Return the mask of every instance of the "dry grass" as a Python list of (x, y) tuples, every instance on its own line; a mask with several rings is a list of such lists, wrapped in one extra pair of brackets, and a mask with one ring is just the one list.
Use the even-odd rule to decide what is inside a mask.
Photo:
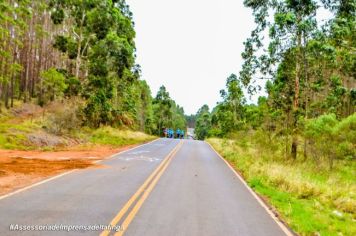
[(146, 142), (155, 139), (156, 137), (149, 135), (146, 134), (141, 132), (129, 130), (122, 130), (110, 127), (106, 126), (108, 127), (102, 127), (98, 129), (93, 131), (91, 135), (90, 142), (99, 144), (103, 144), (115, 146), (129, 145), (132, 144)]
[[(271, 201), (282, 213), (287, 221), (300, 233), (304, 235), (312, 235), (318, 232), (322, 235), (353, 235), (347, 232), (356, 232), (355, 226), (356, 214), (356, 167), (355, 162), (349, 161), (340, 161), (336, 163), (335, 167), (332, 171), (324, 170), (311, 161), (294, 161), (286, 160), (277, 150), (273, 151), (267, 148), (261, 151), (261, 146), (249, 143), (246, 145), (245, 141), (241, 140), (232, 141), (212, 138), (208, 140), (221, 154), (241, 172), (247, 181), (258, 189), (263, 194), (272, 199)], [(303, 219), (307, 215), (315, 215), (316, 218), (313, 226), (308, 225), (310, 220)], [(295, 207), (294, 212), (290, 212), (293, 207)], [(282, 202), (290, 202), (287, 204), (282, 204)], [(287, 206), (293, 203), (294, 201), (294, 206)], [(275, 196), (277, 200), (273, 200)], [(345, 229), (345, 225), (349, 227)]]
[(58, 113), (69, 113), (64, 107), (62, 103), (57, 102), (42, 108), (34, 105), (26, 104), (20, 104), (15, 108), (11, 110), (3, 110), (0, 114), (0, 194), (6, 193), (33, 183), (68, 170), (86, 168), (92, 165), (93, 161), (105, 158), (124, 149), (155, 139), (156, 137), (139, 132), (130, 130), (122, 130), (110, 127), (101, 127), (97, 129), (93, 129), (80, 125), (76, 122), (72, 123), (68, 122), (74, 114), (75, 107), (70, 108), (72, 111), (71, 116), (59, 116)]
[(74, 119), (76, 107), (70, 101), (64, 109), (62, 102), (54, 102), (43, 108), (29, 104), (22, 104), (11, 110), (5, 110), (0, 113), (0, 148), (15, 150), (61, 150), (75, 146), (87, 146), (91, 147), (96, 144), (103, 145), (109, 145), (114, 148), (146, 142), (156, 138), (142, 132), (134, 131), (127, 129), (119, 129), (106, 126), (95, 129), (81, 126), (80, 121)]

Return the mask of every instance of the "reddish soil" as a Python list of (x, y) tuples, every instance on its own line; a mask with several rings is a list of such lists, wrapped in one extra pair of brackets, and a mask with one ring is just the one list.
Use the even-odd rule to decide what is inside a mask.
[(80, 150), (79, 148), (75, 148), (72, 150), (49, 152), (45, 151), (34, 151), (0, 150), (0, 195), (5, 194), (40, 181), (46, 178), (74, 169), (81, 169), (91, 167), (100, 167), (100, 165), (93, 163), (97, 160), (101, 160), (109, 158), (113, 154), (132, 148), (134, 145), (118, 148), (114, 148), (106, 146), (97, 146)]

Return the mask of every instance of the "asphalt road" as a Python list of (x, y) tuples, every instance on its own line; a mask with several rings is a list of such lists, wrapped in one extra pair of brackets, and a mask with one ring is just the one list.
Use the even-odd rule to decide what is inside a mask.
[[(269, 235), (274, 236), (287, 235), (282, 229), (242, 182), (218, 155), (204, 142), (192, 140), (178, 140), (161, 139), (117, 155), (111, 159), (101, 162), (102, 168), (79, 170), (18, 193), (0, 200), (0, 235), (114, 235), (165, 236), (174, 235), (201, 236), (214, 235), (218, 236), (239, 235), (243, 236), (254, 235), (258, 236)], [(51, 227), (57, 231), (10, 231), (10, 225), (14, 227)], [(118, 231), (106, 231), (97, 228), (110, 224), (122, 228)], [(75, 230), (74, 227), (88, 227), (88, 229)], [(73, 227), (68, 232), (66, 227)], [(58, 231), (59, 226), (64, 229)]]

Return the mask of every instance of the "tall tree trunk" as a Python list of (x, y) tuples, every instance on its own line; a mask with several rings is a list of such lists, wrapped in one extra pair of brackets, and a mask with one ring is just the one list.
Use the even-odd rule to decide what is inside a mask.
[[(8, 82), (9, 76), (9, 66), (11, 62), (12, 61), (8, 58), (6, 58), (5, 61), (4, 65), (5, 65), (4, 71), (4, 75), (5, 81), (3, 82), (4, 96), (4, 104), (6, 108), (9, 108), (9, 80)], [(10, 43), (9, 41), (6, 45), (5, 50), (8, 52), (10, 52)]]
[(77, 52), (76, 63), (75, 74), (76, 78), (79, 78), (80, 69), (81, 65), (81, 56), (82, 46), (83, 30), (83, 26), (85, 18), (85, 14), (83, 11), (82, 16), (81, 22), (80, 24), (79, 35), (77, 35), (78, 39)]
[(287, 132), (286, 131), (285, 138), (285, 157), (288, 158), (289, 154), (289, 135), (290, 119), (290, 109), (288, 109), (287, 114), (285, 125), (286, 126), (285, 128)]
[[(309, 66), (306, 49), (307, 45), (307, 36), (305, 32), (303, 34), (303, 58), (304, 64), (303, 62), (304, 68), (305, 86), (304, 98), (305, 102), (305, 120), (309, 119), (308, 118), (309, 108)], [(304, 139), (304, 162), (308, 157), (307, 149), (308, 141), (308, 140), (305, 136)]]
[(14, 75), (12, 75), (11, 78), (11, 96), (10, 107), (13, 107), (14, 105)]
[(297, 133), (298, 125), (298, 116), (299, 102), (300, 82), (301, 60), (301, 38), (302, 36), (300, 31), (298, 29), (297, 36), (296, 59), (295, 80), (295, 92), (293, 104), (293, 119), (294, 117), (293, 126), (292, 136), (291, 157), (294, 159), (298, 158), (297, 157), (298, 141), (298, 131)]
[[(38, 103), (41, 104), (43, 100), (43, 92), (42, 83), (42, 79), (40, 75), (42, 68), (42, 63), (44, 55), (44, 37), (41, 37), (39, 49), (39, 59), (37, 67), (37, 75), (38, 81), (37, 83), (39, 84), (38, 93)], [(45, 12), (45, 27), (46, 25), (46, 10)]]
[(6, 108), (8, 109), (9, 107), (9, 87), (7, 83), (5, 86), (5, 92), (4, 103)]
[[(10, 107), (13, 107), (14, 103), (14, 82), (15, 72), (13, 71), (11, 72), (10, 89), (10, 94), (11, 92), (10, 97), (11, 95), (10, 99), (11, 99), (10, 103)], [(11, 63), (15, 63), (16, 61), (16, 54), (17, 46), (15, 46), (13, 56), (13, 62)]]
[(30, 28), (28, 34), (28, 41), (29, 43), (26, 58), (26, 74), (24, 84), (24, 102), (27, 102), (28, 100), (29, 90), (30, 72), (31, 68), (30, 67), (31, 65), (30, 61), (32, 50), (32, 40), (33, 22), (33, 17), (31, 17), (30, 24)]

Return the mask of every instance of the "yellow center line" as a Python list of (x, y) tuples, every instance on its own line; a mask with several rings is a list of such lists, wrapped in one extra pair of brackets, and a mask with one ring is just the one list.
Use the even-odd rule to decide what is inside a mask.
[[(179, 148), (170, 156), (170, 157), (163, 167), (157, 175), (152, 182), (148, 187), (142, 196), (138, 201), (126, 218), (123, 222), (121, 226), (122, 227), (122, 231), (120, 231), (114, 234), (114, 236), (122, 236), (125, 232), (139, 210), (157, 183), (169, 165), (173, 158), (173, 157), (179, 149)], [(178, 146), (180, 147), (182, 145)]]
[[(121, 219), (136, 200), (147, 187), (153, 178), (160, 173), (161, 169), (165, 169), (164, 167), (166, 163), (167, 163), (180, 147), (182, 145), (182, 141), (179, 141), (181, 142), (174, 147), (174, 148), (166, 157), (162, 162), (155, 170), (146, 180), (135, 193), (126, 203), (122, 209), (119, 212), (113, 219), (110, 223), (111, 226), (115, 226)], [(102, 236), (107, 236), (110, 234), (110, 230), (105, 230), (99, 235)]]

